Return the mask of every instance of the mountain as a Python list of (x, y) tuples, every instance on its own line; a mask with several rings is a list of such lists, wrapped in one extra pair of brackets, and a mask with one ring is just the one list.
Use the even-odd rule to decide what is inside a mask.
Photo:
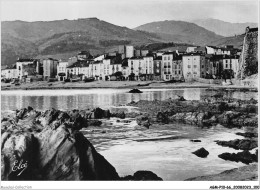
[(256, 23), (234, 23), (226, 22), (221, 20), (215, 19), (211, 19), (211, 18), (209, 19), (202, 19), (194, 20), (190, 21), (206, 29), (216, 33), (216, 34), (221, 35), (227, 37), (241, 34), (245, 33), (245, 29), (247, 26), (252, 27), (258, 27), (258, 24)]
[(94, 54), (103, 53), (119, 45), (128, 44), (138, 45), (159, 42), (164, 42), (166, 41), (155, 34), (151, 34), (147, 32), (137, 31), (124, 27), (117, 26), (95, 18), (89, 18), (85, 19), (69, 20), (45, 21), (30, 22), (18, 21), (5, 21), (1, 23), (1, 36), (2, 40), (1, 43), (2, 47), (1, 52), (1, 56), (2, 60), (1, 65), (6, 65), (13, 64), (18, 57), (38, 57), (42, 58), (45, 57), (62, 58), (63, 55), (69, 56), (74, 55), (77, 51), (88, 50)]
[(197, 25), (196, 24), (182, 21), (171, 21), (165, 20), (167, 21), (162, 21), (149, 23), (139, 26), (135, 28), (134, 29), (138, 31), (145, 31), (150, 33), (154, 33), (161, 37), (163, 39), (168, 41), (172, 41), (186, 43), (197, 45), (205, 45), (212, 41), (217, 40), (223, 37), (224, 36), (217, 35), (213, 32), (209, 31), (204, 28)]

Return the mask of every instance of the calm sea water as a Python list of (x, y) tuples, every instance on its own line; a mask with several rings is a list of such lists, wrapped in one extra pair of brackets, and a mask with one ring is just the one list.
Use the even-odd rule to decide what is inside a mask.
[[(12, 91), (1, 91), (1, 110), (13, 110), (31, 106), (39, 110), (44, 110), (52, 108), (60, 109), (64, 110), (73, 109), (82, 109), (99, 107), (104, 108), (108, 108), (113, 109), (115, 106), (124, 105), (132, 101), (145, 100), (163, 100), (171, 98), (177, 98), (177, 95), (183, 96), (186, 100), (200, 100), (202, 96), (208, 95), (212, 95), (216, 93), (215, 91), (207, 91), (204, 89), (194, 89), (191, 88), (187, 89), (142, 89), (143, 93), (139, 94), (134, 94), (128, 93), (129, 89), (101, 89), (79, 90), (44, 90)], [(257, 92), (226, 92), (225, 95), (226, 97), (230, 97), (242, 99), (248, 99), (253, 98), (257, 99)]]
[[(134, 119), (128, 119), (120, 120), (113, 118), (109, 120), (103, 120), (102, 127), (90, 127), (82, 130), (85, 136), (90, 140), (97, 150), (101, 154), (115, 167), (120, 176), (132, 174), (138, 170), (148, 170), (152, 171), (165, 180), (174, 180), (176, 181), (198, 176), (219, 173), (225, 170), (245, 165), (241, 163), (226, 161), (218, 158), (218, 155), (225, 152), (237, 152), (236, 150), (218, 145), (213, 141), (218, 140), (230, 140), (243, 137), (235, 135), (236, 132), (243, 132), (243, 129), (229, 129), (220, 127), (204, 128), (200, 128), (195, 126), (180, 124), (176, 124), (153, 126), (149, 129), (139, 127)], [(63, 90), (1, 91), (1, 111), (2, 115), (12, 112), (14, 110), (29, 106), (39, 110), (43, 110), (53, 108), (65, 110), (72, 109), (82, 109), (98, 107), (105, 108), (113, 110), (122, 109), (126, 111), (133, 108), (124, 105), (132, 101), (145, 100), (164, 100), (170, 98), (176, 98), (180, 95), (189, 100), (198, 100), (207, 95), (212, 95), (216, 93), (215, 91), (207, 91), (204, 89), (179, 89), (175, 90), (169, 89), (145, 89), (143, 94), (129, 94), (127, 89), (96, 89), (92, 90)], [(226, 92), (224, 96), (242, 99), (257, 98), (258, 93), (252, 92)], [(206, 158), (200, 158), (191, 153), (202, 147), (209, 151), (209, 156)], [(191, 139), (199, 139), (203, 142), (198, 143), (190, 142)]]

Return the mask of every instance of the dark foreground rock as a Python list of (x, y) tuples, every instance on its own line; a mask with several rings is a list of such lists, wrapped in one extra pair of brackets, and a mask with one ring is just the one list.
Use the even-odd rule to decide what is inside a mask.
[(199, 157), (204, 158), (206, 158), (208, 156), (209, 152), (205, 149), (203, 147), (199, 149), (194, 152), (191, 152), (194, 154)]
[(245, 151), (237, 153), (225, 153), (218, 155), (218, 157), (223, 159), (226, 160), (238, 162), (241, 162), (247, 164), (254, 162), (258, 162), (257, 154), (251, 154), (249, 151), (245, 150)]
[(130, 93), (141, 93), (143, 92), (138, 89), (133, 89), (128, 92)]
[(186, 179), (185, 181), (257, 181), (258, 179), (258, 164), (250, 164), (252, 165), (245, 166), (238, 168), (233, 169), (225, 171), (219, 174), (210, 175), (206, 176), (201, 176), (193, 178)]
[(69, 113), (56, 110), (50, 110), (43, 112), (39, 112), (29, 108), (27, 109), (18, 110), (15, 118), (10, 118), (9, 120), (2, 122), (1, 157), (2, 162), (1, 175), (1, 180), (118, 180), (120, 179), (115, 169), (103, 156), (99, 154), (88, 140), (78, 130), (87, 123), (83, 116), (74, 112)]
[(121, 180), (126, 181), (162, 181), (162, 178), (158, 177), (157, 175), (150, 171), (139, 171), (135, 172), (133, 176), (129, 175), (121, 178)]
[[(110, 112), (97, 108), (92, 111), (86, 110), (80, 110), (62, 111), (53, 109), (41, 112), (29, 107), (16, 111), (14, 116), (3, 118), (1, 122), (1, 132), (2, 136), (1, 141), (1, 180), (40, 180), (103, 180), (123, 180), (119, 176), (115, 169), (103, 156), (98, 153), (90, 142), (84, 136), (79, 130), (90, 125), (100, 125), (99, 118), (107, 118), (111, 116)], [(137, 171), (131, 179), (124, 180), (162, 180), (153, 173), (148, 171)], [(122, 113), (116, 116), (123, 116)]]
[(226, 141), (216, 141), (217, 144), (225, 147), (229, 147), (233, 148), (237, 150), (251, 150), (257, 147), (258, 147), (258, 143), (256, 139), (234, 139), (236, 140)]

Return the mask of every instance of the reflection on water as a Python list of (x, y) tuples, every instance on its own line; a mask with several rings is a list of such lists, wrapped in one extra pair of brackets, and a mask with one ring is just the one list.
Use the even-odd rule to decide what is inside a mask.
[[(204, 89), (193, 89), (190, 88), (186, 89), (143, 89), (143, 93), (139, 94), (134, 94), (128, 93), (129, 89), (106, 89), (84, 90), (44, 90), (22, 91), (3, 91), (1, 94), (1, 110), (13, 110), (31, 106), (36, 109), (40, 110), (44, 110), (52, 108), (60, 109), (64, 110), (73, 109), (82, 109), (98, 107), (107, 108), (112, 108), (113, 106), (124, 105), (132, 101), (147, 100), (163, 100), (171, 98), (177, 98), (177, 95), (182, 96), (186, 99), (191, 100), (199, 100), (203, 96), (208, 95), (212, 95), (216, 93), (215, 91), (207, 91)], [(257, 92), (227, 92), (224, 94), (228, 97), (243, 99), (248, 99), (253, 98), (257, 99)]]

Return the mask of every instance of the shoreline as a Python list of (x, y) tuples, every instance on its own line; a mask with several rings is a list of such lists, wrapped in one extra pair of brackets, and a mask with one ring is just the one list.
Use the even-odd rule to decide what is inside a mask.
[[(96, 81), (92, 83), (81, 83), (83, 82), (67, 83), (58, 82), (50, 83), (45, 82), (31, 83), (26, 83), (19, 86), (9, 85), (11, 84), (5, 85), (1, 84), (1, 91), (20, 90), (71, 90), (69, 89), (78, 90), (101, 89), (131, 89), (135, 88), (142, 89), (170, 89), (193, 88), (205, 88), (214, 90), (221, 89), (227, 89), (238, 90), (242, 89), (247, 90), (258, 91), (258, 87), (240, 86), (233, 85), (229, 86), (225, 86), (212, 84), (208, 84), (196, 82), (188, 83), (168, 83), (154, 82), (150, 83), (146, 81), (131, 81), (129, 85), (128, 83), (130, 82), (120, 81), (111, 81), (99, 82), (101, 81)], [(144, 86), (148, 84), (150, 85), (146, 86)]]

